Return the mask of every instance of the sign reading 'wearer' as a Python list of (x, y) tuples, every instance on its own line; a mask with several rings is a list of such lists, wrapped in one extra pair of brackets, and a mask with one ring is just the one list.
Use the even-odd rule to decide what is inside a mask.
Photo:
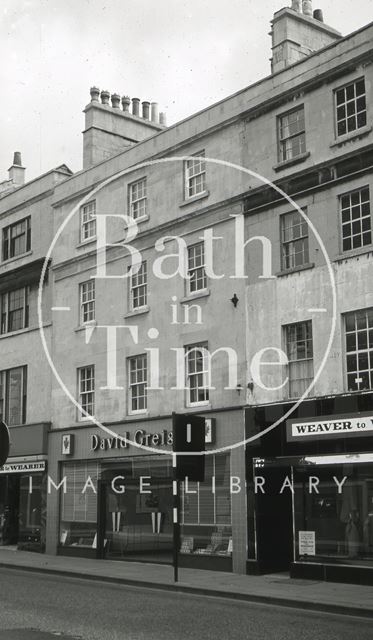
[(348, 437), (373, 436), (373, 413), (365, 414), (361, 413), (352, 417), (347, 415), (337, 416), (317, 417), (311, 421), (307, 421), (291, 420), (287, 421), (287, 437), (288, 441), (297, 440), (312, 440), (328, 438), (344, 438)]

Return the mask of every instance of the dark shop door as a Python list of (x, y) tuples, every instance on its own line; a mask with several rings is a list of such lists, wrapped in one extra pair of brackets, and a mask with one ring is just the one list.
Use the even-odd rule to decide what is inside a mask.
[(293, 555), (292, 497), (291, 489), (287, 486), (281, 494), (280, 492), (287, 476), (291, 482), (291, 467), (270, 467), (256, 470), (256, 475), (264, 477), (265, 483), (263, 487), (264, 493), (259, 490), (256, 499), (256, 522), (257, 544), (257, 557), (260, 570), (264, 573), (280, 572), (289, 570)]

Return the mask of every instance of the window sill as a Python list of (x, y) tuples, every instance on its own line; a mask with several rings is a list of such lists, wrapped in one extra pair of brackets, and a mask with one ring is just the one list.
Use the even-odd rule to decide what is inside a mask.
[(32, 331), (32, 328), (28, 327), (21, 329), (4, 333), (0, 334), (0, 339), (5, 339), (3, 338), (11, 337), (19, 335), (21, 335), (30, 331)]
[(187, 405), (186, 404), (185, 411), (189, 412), (188, 411), (192, 412), (193, 411), (197, 408), (203, 408), (207, 410), (211, 409), (212, 407), (211, 403), (209, 402), (198, 402), (200, 403), (196, 403)]
[(32, 255), (33, 253), (33, 251), (31, 250), (13, 257), (6, 260), (2, 261), (1, 265), (6, 265), (15, 261)]
[(76, 245), (76, 249), (80, 249), (90, 245), (98, 243), (97, 242), (97, 238), (96, 236), (80, 242)]
[(75, 332), (84, 331), (87, 329), (91, 328), (91, 329), (96, 327), (97, 325), (97, 321), (95, 320), (91, 321), (90, 321), (84, 324), (79, 325), (79, 326), (74, 329)]
[(291, 269), (283, 270), (275, 274), (276, 277), (281, 277), (289, 275), (307, 270), (312, 269), (315, 267), (315, 263), (308, 263), (303, 265), (292, 268)]
[(373, 253), (373, 246), (372, 244), (365, 247), (362, 247), (358, 249), (352, 250), (347, 251), (341, 254), (339, 254), (333, 258), (333, 262), (338, 262), (349, 259), (362, 256), (368, 254)]
[(286, 168), (294, 165), (303, 162), (310, 157), (311, 153), (309, 152), (304, 152), (306, 153), (299, 154), (299, 155), (288, 160), (282, 161), (272, 167), (275, 172), (278, 172)]
[(136, 223), (136, 224), (140, 224), (145, 222), (149, 220), (150, 218), (148, 214), (147, 215), (137, 218), (132, 217), (134, 216), (130, 216), (128, 217)]
[(205, 191), (189, 198), (185, 198), (183, 202), (179, 204), (180, 209), (181, 208), (199, 201), (208, 197), (209, 197), (210, 193), (207, 189)]
[(149, 411), (147, 410), (138, 410), (140, 411), (129, 412), (127, 415), (128, 418), (134, 418), (139, 417), (137, 418), (142, 418), (149, 415)]
[(150, 308), (148, 305), (128, 312), (124, 315), (124, 318), (128, 318), (135, 317), (141, 315), (143, 315), (149, 313), (150, 309)]
[(180, 304), (183, 304), (191, 302), (198, 299), (210, 297), (210, 291), (209, 289), (205, 289), (203, 290), (189, 294), (181, 299), (179, 300)]
[(347, 142), (355, 140), (357, 138), (363, 137), (369, 134), (372, 130), (372, 126), (366, 126), (361, 128), (347, 134), (343, 136), (339, 136), (337, 140), (330, 144), (330, 148), (341, 146)]

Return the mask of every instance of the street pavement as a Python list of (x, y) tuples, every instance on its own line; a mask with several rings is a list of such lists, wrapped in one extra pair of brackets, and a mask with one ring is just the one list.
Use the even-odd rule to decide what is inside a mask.
[(76, 578), (34, 573), (0, 567), (0, 640), (55, 640), (57, 636), (62, 640), (80, 639), (85, 640), (260, 640), (350, 640), (356, 638), (360, 640), (373, 640), (373, 623), (370, 619), (307, 611), (203, 596), (124, 586)]

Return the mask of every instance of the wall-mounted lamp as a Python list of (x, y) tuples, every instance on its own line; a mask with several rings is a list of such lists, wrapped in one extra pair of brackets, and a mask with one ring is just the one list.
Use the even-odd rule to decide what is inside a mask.
[(248, 382), (247, 387), (251, 393), (252, 391), (253, 393), (254, 386), (254, 382), (250, 381), (251, 382)]
[(238, 297), (237, 296), (235, 292), (232, 298), (231, 297), (231, 302), (232, 302), (235, 308), (236, 308), (239, 301)]
[(237, 384), (236, 389), (237, 392), (240, 396), (240, 394), (243, 389), (242, 385), (241, 384)]

